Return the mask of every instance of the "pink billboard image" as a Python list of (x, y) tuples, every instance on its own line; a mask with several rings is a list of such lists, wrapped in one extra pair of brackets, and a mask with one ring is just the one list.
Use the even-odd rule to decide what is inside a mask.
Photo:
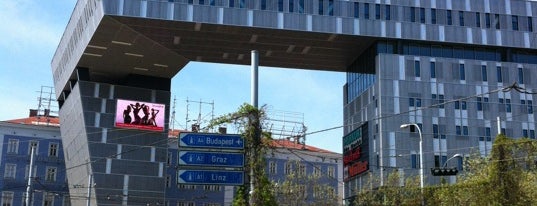
[(138, 101), (124, 100), (118, 99), (117, 101), (115, 123), (115, 127), (124, 128), (145, 130), (154, 131), (164, 131), (164, 123), (165, 105), (161, 104), (145, 102)]

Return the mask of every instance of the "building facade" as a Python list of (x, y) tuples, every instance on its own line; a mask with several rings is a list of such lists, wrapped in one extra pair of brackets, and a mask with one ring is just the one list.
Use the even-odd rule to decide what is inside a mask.
[[(0, 141), (2, 145), (0, 148), (0, 171), (3, 175), (0, 179), (1, 205), (10, 206), (25, 206), (27, 186), (29, 175), (32, 179), (31, 184), (32, 188), (31, 205), (64, 206), (70, 205), (70, 196), (65, 174), (66, 170), (63, 151), (61, 144), (60, 133), (57, 118), (50, 118), (33, 116), (28, 118), (0, 122)], [(35, 147), (34, 164), (32, 172), (30, 175), (30, 155), (32, 146)], [(85, 198), (85, 195), (75, 195), (74, 198)]]
[[(423, 161), (425, 185), (440, 183), (440, 177), (431, 176), (430, 168), (448, 166), (463, 169), (463, 158), (457, 158), (445, 163), (456, 154), (466, 156), (475, 153), (485, 156), (490, 153), (495, 136), (500, 132), (514, 138), (525, 137), (535, 139), (534, 94), (530, 94), (537, 86), (535, 80), (537, 65), (537, 34), (534, 30), (537, 2), (508, 0), (458, 1), (432, 1), (355, 2), (356, 18), (371, 23), (374, 35), (392, 37), (396, 39), (381, 39), (372, 44), (347, 70), (347, 83), (344, 87), (344, 126), (344, 156), (350, 161), (346, 163), (345, 197), (348, 203), (354, 202), (356, 193), (363, 189), (371, 189), (369, 182), (372, 176), (378, 179), (374, 187), (382, 186), (383, 182), (390, 173), (396, 172), (403, 178), (419, 176), (420, 162)], [(421, 134), (414, 128), (400, 129), (402, 124), (416, 124), (421, 128)], [(423, 140), (422, 160), (419, 147), (420, 135)], [(522, 90), (509, 89), (515, 82)], [(456, 181), (455, 175), (446, 179), (450, 182)]]

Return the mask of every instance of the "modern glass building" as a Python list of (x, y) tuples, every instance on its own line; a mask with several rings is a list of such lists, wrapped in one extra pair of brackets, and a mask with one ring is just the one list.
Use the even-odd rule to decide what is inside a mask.
[[(498, 129), (513, 137), (535, 137), (532, 95), (513, 91), (503, 93), (495, 90), (514, 84), (533, 90), (537, 55), (536, 28), (537, 2), (523, 0), (348, 0), (177, 0), (173, 1), (145, 0), (79, 0), (76, 6), (52, 61), (52, 68), (56, 91), (60, 104), (61, 128), (67, 167), (86, 165), (67, 174), (69, 182), (94, 181), (92, 203), (102, 205), (113, 204), (106, 198), (109, 194), (120, 196), (123, 205), (142, 203), (159, 204), (164, 201), (164, 193), (167, 138), (165, 132), (119, 128), (117, 122), (123, 111), (118, 109), (118, 101), (125, 100), (164, 105), (164, 123), (168, 119), (170, 79), (190, 61), (238, 64), (248, 64), (251, 50), (258, 50), (261, 66), (322, 70), (346, 72), (348, 76), (344, 90), (344, 158), (346, 163), (345, 196), (351, 198), (363, 185), (367, 171), (383, 180), (391, 169), (406, 175), (417, 175), (417, 166), (422, 160), (426, 168), (439, 165), (456, 153), (468, 154), (474, 150), (487, 154)], [(405, 122), (421, 125), (424, 138), (424, 160), (418, 159), (418, 134), (398, 129)], [(139, 154), (111, 156), (134, 148), (144, 148)], [(436, 183), (436, 179), (427, 175), (427, 184)], [(73, 193), (83, 192), (72, 188)], [(499, 115), (499, 129), (496, 120)]]

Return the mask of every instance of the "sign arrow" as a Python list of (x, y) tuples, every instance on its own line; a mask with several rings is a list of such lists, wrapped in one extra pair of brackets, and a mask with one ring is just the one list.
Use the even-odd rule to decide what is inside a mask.
[(240, 135), (215, 134), (209, 133), (180, 133), (179, 138), (180, 139), (179, 144), (180, 147), (203, 148), (208, 148), (229, 149), (244, 149), (244, 141)]

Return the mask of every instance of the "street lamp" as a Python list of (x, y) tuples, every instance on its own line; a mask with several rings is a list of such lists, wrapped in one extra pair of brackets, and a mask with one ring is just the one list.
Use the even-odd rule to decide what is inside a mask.
[(420, 169), (419, 173), (420, 175), (420, 187), (423, 193), (424, 183), (424, 175), (423, 156), (423, 149), (422, 144), (423, 146), (423, 140), (422, 133), (420, 128), (417, 124), (413, 123), (409, 123), (411, 124), (403, 124), (399, 127), (402, 129), (406, 128), (410, 126), (415, 126), (413, 127), (417, 128), (420, 137), (419, 146), (419, 151)]
[(457, 153), (458, 154), (453, 155), (451, 158), (447, 159), (443, 166), (443, 168), (447, 167), (448, 160), (449, 161), (452, 159), (459, 157), (464, 157), (462, 155)]

